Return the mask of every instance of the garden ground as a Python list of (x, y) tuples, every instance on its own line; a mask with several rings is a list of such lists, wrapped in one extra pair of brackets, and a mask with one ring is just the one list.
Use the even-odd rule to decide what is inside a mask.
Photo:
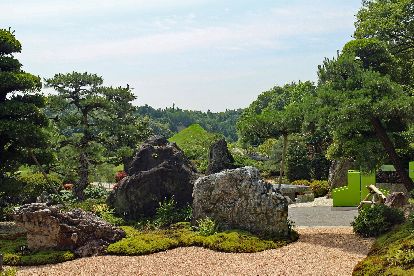
[(36, 267), (20, 267), (17, 275), (338, 275), (351, 275), (354, 267), (361, 259), (365, 258), (373, 242), (373, 239), (363, 239), (354, 234), (351, 227), (297, 227), (300, 237), (298, 241), (277, 249), (263, 251), (258, 253), (223, 253), (197, 247), (179, 248), (149, 255), (141, 256), (103, 256), (79, 259), (59, 264)]

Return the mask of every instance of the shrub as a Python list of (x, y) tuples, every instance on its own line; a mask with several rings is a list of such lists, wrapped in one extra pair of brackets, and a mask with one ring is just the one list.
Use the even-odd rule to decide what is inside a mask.
[(404, 222), (404, 215), (402, 211), (398, 209), (391, 208), (385, 205), (375, 205), (373, 206), (364, 208), (360, 211), (358, 215), (352, 223), (353, 228), (354, 232), (364, 237), (375, 237), (387, 232), (387, 231), (391, 230), (393, 226)]
[(170, 198), (172, 199), (165, 200), (159, 203), (159, 207), (156, 209), (156, 213), (154, 222), (153, 222), (156, 227), (165, 227), (170, 225), (176, 222), (183, 221), (187, 221), (191, 220), (192, 216), (192, 211), (191, 206), (187, 206), (183, 208), (177, 208), (174, 198)]
[(100, 186), (89, 185), (84, 191), (85, 196), (86, 198), (97, 199), (106, 198), (108, 195), (109, 194), (107, 190), (104, 188)]
[(310, 183), (310, 187), (315, 197), (320, 197), (325, 196), (328, 192), (330, 187), (327, 181), (319, 180), (315, 180)]
[(62, 201), (66, 204), (71, 204), (76, 202), (76, 198), (71, 190), (62, 190), (60, 192), (59, 190), (59, 195), (53, 194), (50, 195), (51, 201), (56, 204), (61, 202)]
[(214, 234), (217, 232), (217, 228), (218, 228), (215, 222), (215, 221), (208, 217), (206, 218), (197, 220), (197, 224), (198, 226), (196, 228), (198, 232), (201, 236), (209, 236)]
[(296, 180), (290, 183), (293, 185), (301, 185), (310, 186), (311, 182), (309, 180), (301, 179), (300, 180)]

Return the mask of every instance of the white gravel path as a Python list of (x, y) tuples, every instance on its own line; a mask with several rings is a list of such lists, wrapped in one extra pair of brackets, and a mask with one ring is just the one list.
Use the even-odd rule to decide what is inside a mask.
[(372, 244), (373, 239), (363, 239), (353, 234), (351, 227), (301, 227), (296, 229), (300, 235), (299, 240), (282, 248), (255, 253), (236, 254), (232, 253), (221, 253), (197, 247), (179, 248), (145, 256), (103, 256), (79, 259), (64, 263), (39, 267), (31, 267), (19, 268), (18, 275), (63, 275), (67, 276), (90, 275), (333, 275), (337, 276), (344, 275), (351, 275), (353, 269), (357, 262), (366, 256)]
[(289, 207), (290, 208), (303, 207), (307, 207), (326, 206), (333, 206), (333, 201), (331, 198), (329, 199), (325, 197), (318, 197), (320, 198), (315, 198), (315, 200), (311, 202), (301, 203), (290, 204)]

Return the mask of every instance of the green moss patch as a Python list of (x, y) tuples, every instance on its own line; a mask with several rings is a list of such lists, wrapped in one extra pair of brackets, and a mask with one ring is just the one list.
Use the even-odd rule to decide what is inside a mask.
[(365, 259), (358, 263), (354, 270), (353, 275), (414, 275), (414, 225), (411, 221), (399, 226), (393, 230), (381, 236), (376, 240), (370, 253)]
[(207, 236), (203, 236), (191, 229), (190, 223), (178, 223), (165, 230), (156, 230), (140, 231), (128, 226), (122, 227), (127, 232), (127, 237), (109, 246), (107, 250), (108, 254), (121, 255), (141, 255), (148, 254), (178, 247), (195, 246), (199, 246), (217, 251), (226, 252), (251, 253), (281, 247), (297, 239), (297, 235), (292, 235), (292, 238), (283, 240), (272, 239), (265, 240), (244, 231), (235, 230), (222, 232)]
[(32, 252), (21, 249), (27, 248), (27, 243), (26, 238), (21, 237), (13, 240), (8, 239), (4, 239), (0, 240), (0, 250), (3, 254), (4, 260), (4, 265), (19, 265), (23, 266), (30, 265), (40, 265), (58, 263), (66, 261), (72, 260), (76, 257), (72, 252), (68, 251), (55, 251), (51, 250), (43, 251)]

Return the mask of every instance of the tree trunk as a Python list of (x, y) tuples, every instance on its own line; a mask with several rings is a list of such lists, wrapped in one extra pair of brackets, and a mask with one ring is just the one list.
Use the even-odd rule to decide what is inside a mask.
[(87, 159), (86, 153), (85, 153), (88, 147), (89, 143), (89, 132), (88, 115), (88, 111), (82, 111), (83, 115), (82, 120), (83, 132), (83, 136), (81, 140), (79, 148), (80, 152), (79, 159), (79, 173), (78, 171), (79, 178), (78, 182), (74, 186), (73, 191), (78, 200), (84, 200), (84, 191), (88, 184), (89, 168), (89, 163)]
[(285, 168), (285, 162), (287, 150), (288, 142), (288, 134), (283, 134), (283, 143), (282, 158), (280, 164), (280, 174), (278, 184), (278, 189), (280, 190), (282, 182), (283, 175), (285, 171), (284, 166)]
[(395, 150), (395, 148), (379, 118), (375, 117), (371, 117), (371, 122), (374, 128), (377, 137), (381, 142), (388, 156), (392, 162), (406, 189), (409, 191), (413, 189), (413, 183), (409, 176), (407, 172), (404, 168), (400, 159)]
[(80, 163), (79, 168), (79, 179), (76, 186), (74, 184), (73, 191), (78, 200), (82, 201), (83, 199), (84, 201), (84, 191), (88, 184), (89, 166), (89, 165), (88, 161), (85, 155), (86, 154), (82, 152), (80, 155), (79, 162)]

